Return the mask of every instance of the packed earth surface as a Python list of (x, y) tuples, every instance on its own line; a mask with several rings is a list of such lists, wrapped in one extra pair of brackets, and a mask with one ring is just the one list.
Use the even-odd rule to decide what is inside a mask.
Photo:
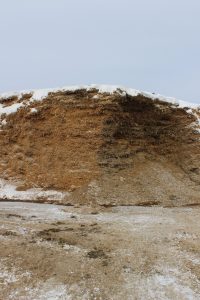
[(200, 300), (200, 208), (125, 207), (121, 207), (98, 209), (83, 207), (69, 207), (44, 204), (0, 202), (0, 209), (0, 299), (40, 300), (75, 299), (103, 299), (131, 299), (149, 299), (153, 300), (163, 299), (184, 300), (189, 299)]
[(54, 90), (28, 91), (0, 95), (0, 300), (12, 299), (17, 300), (94, 300), (118, 300), (200, 299), (200, 127), (200, 111), (198, 106), (157, 95), (124, 88), (92, 85), (93, 86), (73, 87)]

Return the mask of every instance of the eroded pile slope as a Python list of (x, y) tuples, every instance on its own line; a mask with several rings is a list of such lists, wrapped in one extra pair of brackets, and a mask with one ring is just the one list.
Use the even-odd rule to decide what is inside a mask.
[[(54, 195), (54, 200), (59, 199), (64, 203), (89, 203), (107, 205), (159, 204), (169, 206), (200, 204), (200, 149), (198, 121), (199, 110), (171, 102), (165, 101), (159, 96), (124, 90), (115, 88), (111, 91), (94, 87), (86, 88), (53, 90), (34, 98), (34, 94), (30, 92), (25, 92), (19, 95), (2, 95), (0, 102), (1, 125), (0, 138), (0, 176), (3, 180), (14, 180), (22, 194), (29, 188), (41, 188), (45, 190), (55, 190), (60, 192)], [(0, 198), (10, 198), (4, 190), (5, 181), (1, 185)], [(49, 193), (35, 197), (41, 200), (48, 197)], [(64, 196), (59, 198), (60, 193)]]

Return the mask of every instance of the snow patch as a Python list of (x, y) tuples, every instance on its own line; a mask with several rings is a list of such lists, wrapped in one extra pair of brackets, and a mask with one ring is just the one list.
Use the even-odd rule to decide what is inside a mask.
[(125, 287), (131, 296), (135, 291), (135, 295), (137, 299), (146, 300), (144, 299), (153, 300), (167, 300), (171, 299), (178, 300), (180, 299), (185, 300), (196, 300), (200, 299), (199, 289), (194, 287), (189, 284), (192, 278), (195, 282), (198, 287), (199, 285), (198, 280), (189, 272), (184, 273), (178, 269), (169, 269), (165, 268), (157, 272), (153, 273), (146, 277), (139, 278), (135, 278), (134, 275), (135, 274), (127, 273), (124, 274), (126, 283)]
[(2, 284), (2, 286), (5, 286), (11, 283), (14, 283), (25, 277), (30, 279), (31, 273), (27, 271), (28, 272), (20, 272), (22, 271), (15, 269), (17, 268), (12, 268), (12, 270), (8, 269), (5, 264), (3, 258), (0, 262), (0, 288)]
[[(38, 285), (37, 287), (33, 288), (21, 288), (12, 292), (9, 297), (9, 299), (14, 299), (25, 300), (29, 299), (30, 300), (72, 300), (72, 298), (68, 293), (67, 288), (65, 285), (61, 284), (54, 284), (49, 279), (49, 283), (48, 280), (46, 283)], [(26, 295), (23, 295), (25, 291)]]
[(2, 179), (0, 179), (0, 197), (1, 199), (20, 200), (36, 200), (42, 198), (44, 198), (48, 200), (63, 200), (65, 196), (69, 196), (69, 193), (65, 192), (61, 192), (50, 190), (45, 191), (40, 188), (35, 188), (29, 189), (25, 191), (16, 191), (17, 187), (18, 186), (13, 183), (8, 182)]
[(8, 115), (14, 113), (16, 113), (18, 110), (19, 109), (25, 105), (22, 103), (15, 103), (9, 106), (2, 106), (4, 105), (0, 103), (0, 116), (4, 114)]
[(73, 213), (67, 212), (65, 211), (66, 207), (62, 206), (59, 206), (51, 204), (44, 204), (16, 202), (0, 202), (0, 210), (6, 212), (4, 213), (13, 214), (18, 214), (23, 217), (28, 218), (32, 218), (30, 217), (34, 216), (34, 219), (31, 220), (37, 222), (40, 220), (44, 221), (60, 221), (65, 220), (71, 218), (72, 214)]
[(99, 95), (95, 95), (94, 94), (93, 99), (99, 99)]
[(7, 123), (6, 119), (3, 119), (1, 123), (4, 127)]
[(39, 111), (35, 108), (31, 108), (30, 112), (33, 114), (35, 114)]
[(31, 299), (36, 300), (70, 300), (72, 299), (70, 295), (68, 293), (66, 286), (61, 284), (58, 284), (53, 287), (52, 288), (52, 284), (48, 283), (45, 284), (34, 291), (30, 291), (29, 295), (36, 293), (36, 297), (35, 295), (32, 299), (32, 296)]
[(63, 247), (63, 249), (67, 251), (71, 251), (75, 253), (83, 252), (81, 251), (83, 250), (79, 247), (67, 244), (66, 243)]

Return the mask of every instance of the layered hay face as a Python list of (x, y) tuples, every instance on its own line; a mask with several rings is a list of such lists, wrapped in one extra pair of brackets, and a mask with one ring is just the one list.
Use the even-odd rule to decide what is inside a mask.
[(158, 99), (154, 101), (143, 95), (132, 96), (120, 93), (99, 93), (95, 88), (89, 91), (83, 89), (74, 91), (59, 91), (50, 93), (41, 101), (30, 101), (32, 94), (25, 94), (20, 99), (16, 96), (1, 101), (5, 108), (15, 105), (19, 108), (15, 113), (1, 115), (2, 126), (0, 133), (0, 178), (12, 180), (17, 179), (20, 183), (17, 190), (24, 190), (35, 187), (70, 192), (65, 201), (73, 203), (90, 203), (104, 205), (147, 205), (158, 204), (174, 206), (200, 203), (200, 191), (199, 187), (200, 179), (200, 168), (199, 157), (200, 151), (199, 134), (192, 126), (196, 120), (195, 115), (190, 113), (185, 109), (177, 107), (170, 103), (161, 101)]

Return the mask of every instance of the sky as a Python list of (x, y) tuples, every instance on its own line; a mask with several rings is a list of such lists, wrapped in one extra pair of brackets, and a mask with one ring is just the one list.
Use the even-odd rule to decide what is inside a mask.
[(16, 0), (0, 0), (0, 92), (17, 90), (58, 87), (82, 84), (115, 84), (174, 97), (187, 101), (200, 103), (200, 0), (194, 0)]

